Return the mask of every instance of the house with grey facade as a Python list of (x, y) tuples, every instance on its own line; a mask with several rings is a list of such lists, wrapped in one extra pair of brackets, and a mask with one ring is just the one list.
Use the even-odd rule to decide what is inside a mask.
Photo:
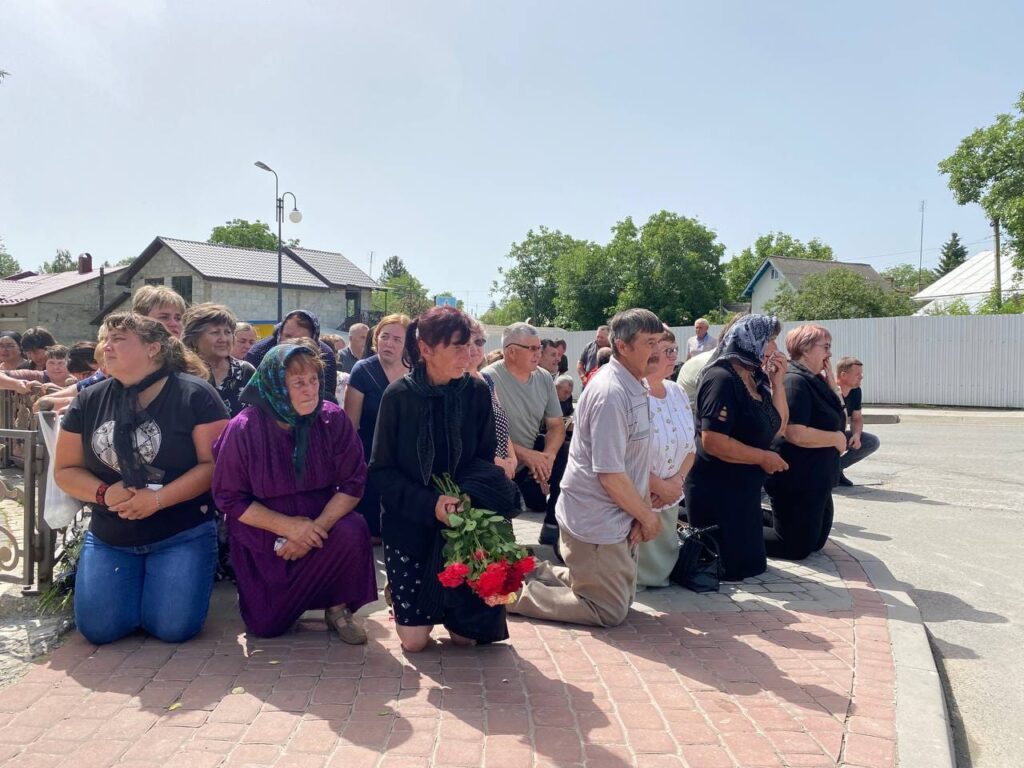
[(76, 269), (67, 272), (40, 274), (30, 271), (22, 272), (0, 280), (0, 330), (25, 331), (28, 327), (42, 326), (48, 329), (59, 342), (69, 345), (80, 340), (95, 340), (97, 332), (97, 319), (102, 310), (120, 290), (114, 283), (126, 268), (122, 267), (94, 269), (91, 254), (79, 255)]
[(861, 275), (869, 282), (877, 284), (885, 290), (892, 290), (892, 283), (867, 264), (778, 257), (769, 257), (759, 268), (746, 287), (742, 295), (750, 300), (752, 313), (762, 313), (767, 302), (774, 298), (781, 286), (788, 285), (793, 291), (798, 291), (808, 276), (840, 269), (847, 269)]
[[(276, 322), (277, 292), (277, 252), (162, 237), (157, 237), (116, 279), (119, 292), (105, 309), (110, 312), (144, 284), (166, 285), (182, 295), (189, 303), (214, 302), (229, 306), (240, 320), (263, 324)], [(375, 323), (370, 293), (382, 287), (340, 253), (286, 246), (283, 250), (282, 275), (284, 313), (296, 309), (308, 309), (319, 317), (323, 331), (344, 330), (356, 322)]]

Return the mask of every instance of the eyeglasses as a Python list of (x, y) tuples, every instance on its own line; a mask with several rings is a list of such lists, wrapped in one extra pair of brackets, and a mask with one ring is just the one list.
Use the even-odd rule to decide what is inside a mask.
[(664, 350), (665, 356), (673, 357), (677, 356), (679, 351), (678, 347), (669, 347)]
[(825, 348), (824, 349), (827, 351), (831, 351), (831, 344), (829, 343), (818, 343), (813, 346)]
[(505, 346), (513, 346), (521, 348), (529, 351), (532, 353), (539, 353), (543, 348), (539, 345), (525, 345), (517, 343), (512, 342)]
[(6, 344), (0, 344), (0, 349), (8, 350), (13, 349), (18, 349), (18, 346), (16, 344), (8, 343)]

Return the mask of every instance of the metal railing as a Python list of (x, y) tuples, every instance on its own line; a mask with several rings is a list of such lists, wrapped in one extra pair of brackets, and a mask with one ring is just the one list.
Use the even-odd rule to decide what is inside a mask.
[(39, 415), (28, 412), (28, 428), (18, 428), (18, 424), (26, 420), (25, 405), (12, 391), (0, 391), (0, 462), (7, 476), (0, 481), (0, 498), (20, 502), (22, 509), (21, 514), (0, 519), (0, 572), (17, 572), (20, 567), (22, 591), (26, 594), (35, 594), (44, 589), (52, 582), (56, 549), (56, 534), (46, 523), (44, 518), (46, 487), (49, 457), (37, 426)]

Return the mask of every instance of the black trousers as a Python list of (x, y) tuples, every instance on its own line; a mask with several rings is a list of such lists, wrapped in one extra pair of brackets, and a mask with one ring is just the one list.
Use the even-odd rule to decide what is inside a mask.
[[(556, 524), (555, 511), (556, 503), (560, 494), (560, 486), (567, 464), (570, 441), (566, 438), (555, 457), (549, 482), (550, 494), (546, 496), (538, 484), (531, 475), (527, 467), (521, 468), (515, 475), (514, 480), (520, 490), (526, 507), (531, 510), (545, 512), (545, 524)], [(540, 435), (534, 443), (533, 449), (539, 451), (544, 449), (545, 435)]]
[(833, 524), (834, 510), (831, 489), (818, 489), (818, 492), (787, 492), (771, 487), (770, 479), (767, 488), (771, 499), (774, 521), (773, 528), (764, 528), (765, 549), (769, 557), (793, 560), (801, 560), (823, 548), (828, 539)]

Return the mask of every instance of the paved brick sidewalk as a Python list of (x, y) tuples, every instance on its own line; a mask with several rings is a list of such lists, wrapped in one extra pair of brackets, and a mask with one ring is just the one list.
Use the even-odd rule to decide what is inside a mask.
[(303, 620), (295, 633), (272, 641), (246, 638), (229, 589), (218, 586), (207, 627), (199, 638), (175, 647), (137, 636), (99, 649), (76, 636), (0, 694), (0, 764), (11, 766), (217, 766), (261, 765), (345, 768), (407, 766), (583, 766), (601, 768), (684, 766), (895, 766), (894, 666), (883, 604), (856, 561), (831, 543), (823, 553), (800, 565), (775, 563), (762, 578), (730, 586), (720, 594), (696, 595), (675, 587), (641, 593), (625, 625), (609, 631), (512, 619), (510, 643), (464, 650), (445, 643), (417, 656), (403, 656), (387, 612), (375, 606), (366, 622), (371, 640), (366, 647), (347, 647), (328, 635), (321, 620)]

